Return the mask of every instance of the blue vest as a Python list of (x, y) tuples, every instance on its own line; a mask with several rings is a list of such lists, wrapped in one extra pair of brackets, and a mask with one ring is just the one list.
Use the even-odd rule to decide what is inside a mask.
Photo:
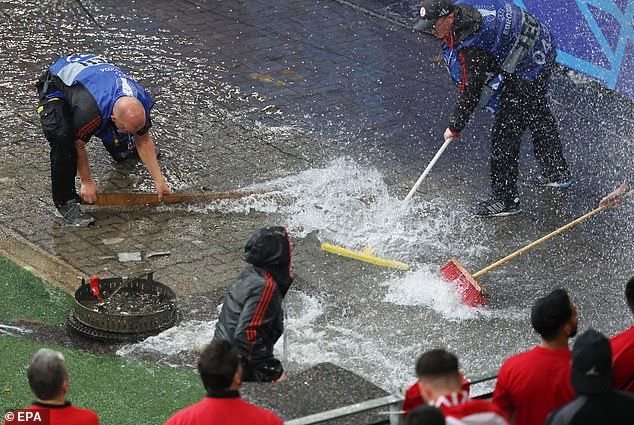
[(472, 6), (482, 14), (483, 28), (478, 34), (456, 46), (456, 50), (468, 46), (472, 46), (487, 52), (498, 59), (499, 64), (502, 68), (507, 58), (517, 52), (516, 42), (520, 36), (532, 33), (537, 33), (536, 39), (531, 49), (521, 58), (510, 72), (522, 79), (532, 81), (548, 66), (554, 62), (556, 55), (556, 46), (554, 36), (549, 29), (515, 4), (502, 0), (457, 0), (454, 4), (464, 4)]
[[(482, 97), (479, 105), (490, 112), (495, 115), (499, 108), (500, 98), (503, 85), (503, 76), (498, 74), (485, 83), (492, 91), (492, 95), (488, 98)], [(442, 51), (442, 56), (452, 79), (457, 86), (461, 84), (463, 75), (463, 71), (461, 63), (457, 56), (457, 51), (446, 44), (443, 44)]]
[(72, 55), (59, 58), (50, 68), (50, 72), (61, 79), (64, 84), (68, 86), (78, 83), (82, 84), (91, 94), (94, 98), (100, 111), (102, 120), (100, 126), (95, 134), (106, 143), (118, 143), (118, 136), (115, 125), (110, 119), (115, 101), (121, 97), (128, 96), (137, 98), (142, 104), (146, 113), (146, 124), (149, 119), (150, 111), (154, 103), (152, 96), (146, 91), (132, 78), (117, 67), (107, 63), (105, 59), (93, 54), (86, 55)]

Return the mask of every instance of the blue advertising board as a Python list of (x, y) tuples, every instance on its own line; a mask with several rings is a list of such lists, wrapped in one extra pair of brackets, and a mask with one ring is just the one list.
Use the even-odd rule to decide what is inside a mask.
[(549, 26), (557, 34), (558, 46), (558, 62), (572, 69), (588, 75), (598, 80), (609, 88), (634, 99), (634, 0), (514, 0), (516, 4), (532, 13)]

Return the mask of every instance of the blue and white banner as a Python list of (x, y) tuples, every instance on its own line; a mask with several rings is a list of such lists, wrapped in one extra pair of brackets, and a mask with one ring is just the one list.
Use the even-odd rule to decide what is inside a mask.
[(549, 26), (557, 37), (558, 47), (558, 62), (572, 69), (588, 75), (598, 80), (609, 88), (634, 99), (634, 0), (513, 0), (516, 4), (532, 13)]

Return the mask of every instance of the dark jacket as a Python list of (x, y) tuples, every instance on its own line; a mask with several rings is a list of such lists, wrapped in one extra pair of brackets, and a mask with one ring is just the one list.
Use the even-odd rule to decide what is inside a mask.
[(586, 395), (580, 394), (574, 400), (551, 413), (545, 425), (595, 425), (599, 424), (620, 425), (631, 425), (634, 421), (634, 394), (622, 391), (612, 390), (602, 394), (592, 395)]
[(546, 422), (547, 425), (593, 425), (598, 424), (621, 425), (632, 425), (634, 421), (634, 395), (624, 391), (613, 390), (611, 346), (607, 338), (594, 330), (590, 329), (576, 339), (572, 354), (571, 383), (578, 397), (572, 401), (551, 413)]
[[(459, 86), (458, 101), (448, 127), (456, 133), (462, 132), (476, 107), (480, 101), (483, 88), (491, 77), (500, 74), (504, 74), (504, 83), (507, 89), (521, 91), (534, 91), (533, 82), (525, 81), (513, 74), (504, 73), (497, 58), (491, 54), (479, 48), (471, 46), (467, 46), (459, 49), (457, 53), (463, 72), (463, 77)], [(480, 32), (482, 28), (482, 16), (478, 10), (471, 6), (464, 4), (455, 6), (455, 17), (451, 33), (443, 42), (452, 49), (457, 48), (462, 42), (469, 39)], [(552, 63), (545, 67), (544, 75), (549, 75)], [(544, 93), (538, 92), (534, 96), (540, 96)]]
[(228, 290), (216, 327), (213, 339), (227, 340), (239, 349), (244, 368), (243, 381), (271, 381), (280, 377), (284, 371), (282, 365), (273, 355), (273, 347), (283, 332), (283, 320), (282, 301), (293, 281), (290, 271), (291, 259), (290, 239), (285, 229), (280, 226), (258, 230), (247, 242), (243, 259), (250, 264), (236, 279)]

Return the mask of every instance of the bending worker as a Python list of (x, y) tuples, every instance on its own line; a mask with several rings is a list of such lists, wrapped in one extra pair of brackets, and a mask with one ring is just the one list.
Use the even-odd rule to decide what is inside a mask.
[(546, 98), (548, 82), (555, 62), (556, 48), (554, 36), (547, 27), (530, 14), (509, 1), (495, 0), (423, 0), (419, 20), (415, 27), (444, 41), (445, 54), (455, 55), (462, 72), (451, 69), (452, 78), (461, 75), (457, 104), (444, 135), (445, 140), (458, 137), (466, 125), (476, 107), (487, 105), (498, 89), (499, 103), (492, 132), (490, 169), (493, 194), (491, 198), (476, 205), (473, 210), (474, 215), (485, 217), (514, 215), (521, 212), (517, 188), (519, 153), (522, 135), (528, 126), (532, 133), (535, 156), (542, 172), (536, 181), (539, 185), (563, 188), (570, 186), (571, 181), (555, 122)]
[(138, 155), (147, 168), (154, 182), (159, 199), (170, 192), (158, 163), (153, 137), (149, 131), (152, 125), (150, 111), (154, 103), (153, 97), (134, 80), (117, 67), (110, 64), (103, 58), (93, 54), (65, 56), (59, 59), (43, 74), (38, 83), (39, 104), (38, 111), (44, 134), (50, 145), (52, 193), (57, 215), (70, 224), (77, 226), (86, 226), (94, 222), (94, 218), (80, 210), (78, 195), (75, 186), (75, 176), (79, 172), (81, 184), (80, 191), (81, 199), (87, 203), (95, 203), (98, 189), (90, 171), (86, 149), (86, 145), (93, 135), (99, 137), (114, 160), (120, 162)]

